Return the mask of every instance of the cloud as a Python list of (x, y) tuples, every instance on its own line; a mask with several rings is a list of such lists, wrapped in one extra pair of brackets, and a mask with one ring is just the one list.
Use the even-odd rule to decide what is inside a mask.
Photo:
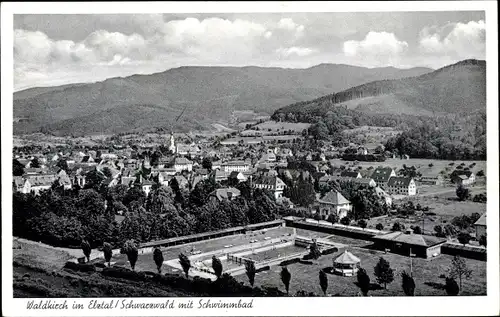
[(286, 58), (295, 55), (300, 57), (307, 56), (313, 54), (317, 52), (317, 50), (315, 49), (304, 47), (298, 47), (292, 46), (294, 47), (284, 48), (279, 48), (274, 51), (281, 56)]
[(447, 54), (456, 56), (460, 58), (468, 58), (473, 57), (480, 58), (484, 58), (485, 48), (485, 32), (486, 26), (483, 20), (471, 21), (467, 23), (456, 23), (448, 24), (442, 27), (426, 27), (420, 32), (419, 39), (419, 48), (423, 53), (430, 54)]
[(383, 56), (395, 56), (404, 52), (408, 47), (408, 43), (405, 41), (399, 41), (393, 33), (383, 32), (376, 32), (370, 31), (363, 40), (359, 41), (351, 40), (344, 42), (343, 47), (344, 54), (348, 56), (370, 55)]

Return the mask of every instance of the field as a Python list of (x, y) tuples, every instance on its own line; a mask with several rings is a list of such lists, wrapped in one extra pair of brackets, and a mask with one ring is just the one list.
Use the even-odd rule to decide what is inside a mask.
[[(397, 171), (402, 168), (403, 165), (416, 167), (418, 171), (425, 175), (425, 174), (438, 175), (441, 171), (445, 171), (447, 173), (451, 173), (455, 167), (459, 165), (463, 162), (467, 166), (476, 163), (475, 167), (471, 167), (471, 171), (477, 174), (482, 169), (486, 175), (486, 161), (466, 161), (462, 160), (458, 161), (443, 160), (425, 159), (420, 159), (412, 158), (405, 160), (397, 158), (397, 159), (388, 158), (385, 162), (359, 162), (355, 165), (354, 162), (343, 161), (342, 159), (333, 159), (329, 161), (335, 166), (333, 167), (348, 166), (355, 166), (356, 167), (361, 166), (365, 170), (371, 167), (375, 168), (379, 166), (390, 167)], [(450, 166), (450, 162), (455, 165)], [(428, 167), (430, 163), (432, 166)]]
[[(378, 223), (382, 223), (387, 231), (394, 222), (399, 222), (407, 227), (411, 225), (423, 228), (425, 233), (433, 233), (435, 225), (445, 225), (450, 222), (454, 217), (464, 215), (470, 216), (473, 213), (483, 214), (486, 210), (486, 204), (469, 201), (465, 201), (461, 202), (456, 200), (454, 190), (451, 194), (444, 196), (440, 196), (414, 197), (410, 199), (415, 203), (413, 204), (419, 204), (423, 207), (427, 206), (430, 208), (429, 212), (436, 215), (409, 216), (411, 217), (405, 218), (391, 216), (374, 220), (373, 219), (368, 221), (368, 227), (374, 227)], [(470, 233), (475, 232), (471, 226)]]
[[(361, 259), (361, 266), (366, 269), (372, 283), (376, 282), (373, 269), (381, 256), (388, 260), (394, 270), (395, 277), (394, 282), (388, 285), (386, 290), (376, 284), (372, 284), (372, 291), (368, 294), (374, 296), (404, 296), (401, 285), (400, 275), (403, 270), (410, 271), (410, 258), (394, 254), (384, 254), (383, 252), (351, 247), (349, 251)], [(444, 288), (444, 279), (438, 278), (442, 274), (446, 275), (451, 262), (452, 256), (442, 255), (431, 260), (413, 258), (413, 274), (416, 284), (415, 296), (442, 296), (446, 295)], [(341, 249), (337, 253), (330, 255), (325, 255), (311, 264), (295, 263), (287, 266), (291, 274), (290, 291), (293, 295), (300, 290), (322, 294), (318, 279), (319, 271), (323, 269), (329, 272), (332, 267), (334, 257), (345, 250)], [(486, 295), (486, 262), (466, 259), (467, 264), (473, 271), (471, 279), (463, 281), (463, 289), (460, 295)], [(351, 296), (358, 296), (359, 290), (355, 283), (357, 277), (345, 277), (327, 273), (329, 287), (327, 291), (328, 295)], [(255, 286), (277, 286), (284, 292), (284, 287), (280, 278), (280, 266), (273, 266), (270, 270), (257, 273), (255, 280)], [(241, 282), (248, 283), (247, 275), (243, 274), (235, 277)]]
[(292, 142), (292, 140), (302, 138), (302, 136), (298, 135), (278, 135), (274, 136), (270, 135), (264, 135), (266, 136), (250, 137), (236, 137), (230, 138), (221, 142), (222, 145), (235, 145), (242, 141), (246, 144), (267, 142), (271, 142), (275, 140), (278, 142)]
[(343, 131), (344, 135), (349, 136), (351, 142), (364, 145), (368, 149), (372, 151), (379, 145), (385, 142), (389, 138), (397, 135), (402, 132), (391, 127), (362, 126), (351, 129), (347, 129)]
[(264, 132), (266, 131), (271, 132), (285, 131), (292, 130), (296, 133), (300, 134), (303, 130), (309, 128), (310, 124), (308, 123), (301, 123), (281, 122), (272, 121), (267, 121), (256, 125), (256, 128), (260, 129), (258, 130)]

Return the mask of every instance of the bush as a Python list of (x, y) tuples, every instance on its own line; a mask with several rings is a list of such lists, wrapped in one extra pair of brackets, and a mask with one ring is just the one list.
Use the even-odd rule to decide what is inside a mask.
[(391, 231), (402, 231), (403, 229), (403, 228), (399, 222), (395, 222), (393, 225), (393, 228), (392, 226)]
[(378, 230), (383, 230), (384, 228), (383, 224), (381, 223), (377, 223), (376, 227), (374, 227)]
[(481, 177), (485, 176), (485, 175), (483, 170), (479, 170), (481, 171), (478, 171), (477, 176)]
[(348, 225), (351, 223), (351, 219), (347, 216), (345, 217), (343, 217), (340, 221), (340, 223), (347, 226)]

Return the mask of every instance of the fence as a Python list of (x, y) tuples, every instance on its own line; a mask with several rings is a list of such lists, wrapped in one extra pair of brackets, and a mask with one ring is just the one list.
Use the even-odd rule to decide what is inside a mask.
[(233, 262), (237, 263), (238, 264), (246, 264), (246, 262), (253, 262), (255, 265), (255, 261), (244, 257), (230, 254), (227, 254), (227, 260)]
[(449, 243), (445, 243), (441, 248), (441, 253), (451, 255), (459, 255), (459, 256), (478, 260), (485, 261), (487, 260), (487, 252), (486, 248), (473, 247), (454, 244)]

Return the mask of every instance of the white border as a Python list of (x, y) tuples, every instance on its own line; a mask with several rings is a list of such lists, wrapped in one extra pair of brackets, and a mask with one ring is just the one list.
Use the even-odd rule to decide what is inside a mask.
[[(442, 316), (453, 315), (496, 315), (500, 312), (499, 301), (499, 281), (498, 226), (499, 222), (498, 171), (499, 164), (498, 155), (498, 60), (497, 5), (496, 1), (438, 1), (428, 2), (413, 2), (269, 2), (265, 3), (247, 2), (179, 2), (105, 3), (1, 3), (1, 40), (2, 136), (2, 233), (2, 288), (3, 316), (53, 316), (57, 315), (90, 316), (107, 315), (111, 316), (196, 315), (216, 316), (227, 315), (258, 316), (292, 316), (297, 315), (312, 316), (343, 315), (347, 316), (378, 315), (388, 316), (401, 315), (421, 316), (428, 315)], [(487, 157), (487, 187), (489, 194), (487, 207), (488, 235), (487, 287), (487, 297), (398, 297), (338, 298), (254, 298), (253, 309), (226, 310), (222, 309), (200, 310), (150, 310), (146, 311), (118, 310), (85, 310), (79, 313), (75, 311), (50, 311), (39, 310), (35, 312), (26, 310), (26, 299), (12, 299), (12, 224), (10, 211), (12, 204), (11, 186), (12, 180), (12, 137), (13, 61), (13, 14), (86, 13), (150, 13), (167, 12), (171, 13), (278, 12), (362, 12), (404, 11), (485, 11), (486, 18), (487, 94)], [(161, 298), (135, 298), (136, 302), (164, 302)], [(198, 298), (174, 298), (179, 301), (193, 299), (197, 302)], [(81, 303), (87, 303), (92, 299), (77, 299)]]

